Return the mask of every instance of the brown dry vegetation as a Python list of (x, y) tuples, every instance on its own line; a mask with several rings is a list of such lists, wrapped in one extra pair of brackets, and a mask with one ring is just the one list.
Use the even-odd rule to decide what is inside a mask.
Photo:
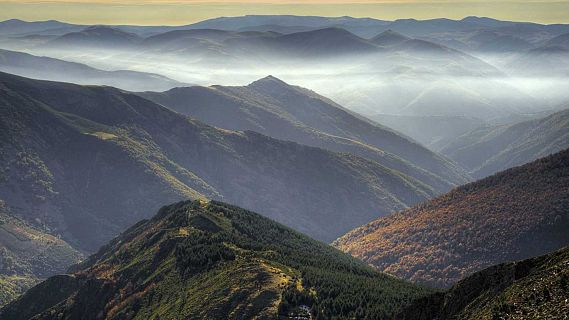
[(336, 241), (337, 247), (372, 264), (381, 270), (417, 282), (446, 287), (466, 276), (491, 265), (503, 262), (521, 259), (549, 252), (569, 243), (569, 153), (566, 149), (559, 153), (464, 186), (438, 198), (385, 218), (381, 218), (351, 232)]

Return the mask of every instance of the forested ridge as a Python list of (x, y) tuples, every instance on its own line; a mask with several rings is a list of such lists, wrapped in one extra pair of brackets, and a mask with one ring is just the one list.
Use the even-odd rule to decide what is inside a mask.
[(476, 182), (465, 185), (431, 201), (425, 202), (412, 208), (372, 222), (347, 234), (334, 242), (337, 247), (358, 257), (384, 271), (409, 280), (446, 288), (468, 275), (494, 264), (527, 258), (553, 251), (569, 243), (569, 149), (558, 153), (519, 167), (513, 168)]
[[(99, 314), (108, 319), (169, 319), (173, 317), (230, 319), (291, 317), (295, 316), (306, 317), (310, 313), (317, 319), (385, 319), (391, 317), (416, 298), (423, 297), (433, 291), (375, 271), (365, 264), (325, 244), (316, 241), (259, 215), (221, 202), (189, 201), (163, 207), (153, 219), (136, 224), (84, 262), (74, 267), (70, 275), (51, 278), (34, 288), (3, 310), (2, 316), (12, 319), (27, 319), (35, 315), (37, 319), (72, 319), (80, 314), (94, 320)], [(38, 298), (59, 287), (65, 291), (57, 302)]]

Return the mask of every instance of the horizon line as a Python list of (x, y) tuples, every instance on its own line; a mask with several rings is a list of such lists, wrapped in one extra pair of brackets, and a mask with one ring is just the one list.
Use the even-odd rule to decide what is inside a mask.
[(424, 19), (410, 18), (385, 19), (381, 19), (369, 16), (367, 17), (356, 17), (348, 15), (306, 15), (284, 14), (247, 14), (245, 15), (236, 15), (218, 16), (181, 24), (142, 24), (120, 23), (76, 23), (59, 19), (34, 20), (22, 18), (10, 18), (0, 21), (0, 23), (3, 23), (11, 21), (17, 21), (27, 23), (58, 22), (61, 23), (82, 26), (91, 26), (95, 25), (112, 26), (131, 26), (154, 27), (183, 27), (211, 20), (226, 18), (253, 17), (258, 16), (281, 16), (300, 17), (335, 18), (368, 19), (385, 22), (393, 22), (405, 20), (416, 21), (423, 21), (446, 20), (459, 22), (468, 18), (489, 19), (503, 22), (524, 23), (548, 26), (553, 25), (568, 25), (569, 23), (542, 23), (525, 20), (504, 20), (487, 16), (468, 15), (461, 18), (457, 18), (441, 17)]

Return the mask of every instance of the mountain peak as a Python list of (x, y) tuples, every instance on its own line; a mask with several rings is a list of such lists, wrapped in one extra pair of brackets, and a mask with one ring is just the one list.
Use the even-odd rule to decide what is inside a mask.
[(265, 77), (255, 81), (249, 84), (248, 87), (255, 88), (268, 87), (268, 86), (272, 87), (279, 86), (289, 86), (287, 83), (272, 75), (269, 75)]
[(126, 32), (118, 28), (113, 27), (104, 25), (94, 25), (86, 28), (82, 30), (82, 32), (87, 33), (108, 34), (121, 35), (131, 37), (137, 37), (136, 35), (128, 32)]
[(384, 46), (398, 44), (405, 41), (412, 39), (408, 37), (390, 29), (389, 29), (385, 31), (372, 38), (371, 41), (376, 44)]

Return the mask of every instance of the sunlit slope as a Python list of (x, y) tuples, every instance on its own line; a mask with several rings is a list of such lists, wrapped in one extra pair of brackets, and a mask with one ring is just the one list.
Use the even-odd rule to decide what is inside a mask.
[[(211, 319), (274, 319), (281, 315), (308, 316), (307, 311), (320, 318), (350, 319), (355, 318), (388, 318), (413, 299), (426, 295), (431, 291), (372, 270), (363, 263), (334, 249), (252, 212), (218, 202), (196, 202), (179, 202), (163, 208), (153, 219), (138, 223), (119, 236), (82, 264), (75, 267), (70, 275), (51, 278), (32, 289), (24, 296), (1, 311), (1, 315), (14, 320), (27, 319), (35, 315), (34, 319), (72, 319), (76, 317), (87, 319), (103, 318), (108, 319), (206, 318)], [(59, 287), (57, 297), (49, 295)]]
[(337, 247), (389, 273), (414, 281), (442, 287), (448, 287), (466, 276), (494, 264), (527, 258), (553, 251), (569, 244), (569, 209), (569, 149), (519, 167), (513, 168), (456, 189), (447, 194), (404, 211), (382, 218), (350, 232), (335, 242)]
[(41, 280), (53, 275), (64, 272), (67, 266), (79, 262), (83, 255), (61, 239), (12, 216), (2, 200), (0, 200), (0, 306), (7, 303)]

